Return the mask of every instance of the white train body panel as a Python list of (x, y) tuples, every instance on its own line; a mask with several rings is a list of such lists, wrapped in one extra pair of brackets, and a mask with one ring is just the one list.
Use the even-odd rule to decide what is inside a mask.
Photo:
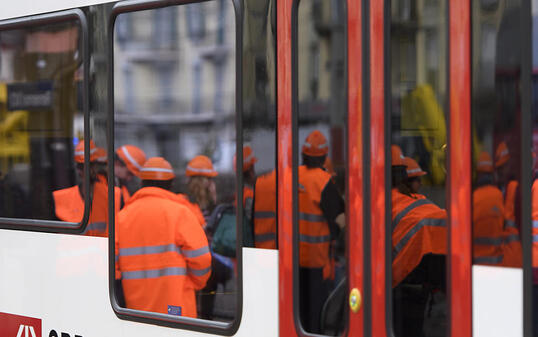
[[(108, 239), (73, 235), (64, 235), (6, 230), (0, 230), (0, 269), (2, 273), (0, 280), (0, 312), (42, 319), (42, 336), (48, 336), (51, 330), (68, 333), (72, 337), (76, 335), (85, 337), (94, 336), (207, 336), (207, 334), (123, 320), (119, 319), (113, 311), (109, 298), (108, 275)], [(243, 304), (241, 324), (235, 336), (252, 336), (255, 330), (257, 336), (278, 336), (278, 251), (243, 248)]]

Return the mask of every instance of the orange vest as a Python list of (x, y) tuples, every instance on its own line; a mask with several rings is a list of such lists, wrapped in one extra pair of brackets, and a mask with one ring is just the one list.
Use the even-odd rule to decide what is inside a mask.
[(180, 204), (176, 194), (157, 187), (145, 187), (136, 192), (123, 209), (119, 213), (116, 240), (116, 253), (127, 307), (132, 309), (191, 317), (196, 317), (196, 306), (195, 291), (204, 287), (211, 273), (211, 256), (206, 236), (197, 219), (188, 208)]
[(325, 279), (331, 275), (331, 270), (324, 270), (331, 265), (329, 254), (331, 239), (330, 231), (328, 223), (324, 216), (320, 207), (321, 195), (323, 190), (331, 178), (330, 174), (320, 168), (308, 168), (303, 165), (299, 167), (298, 179), (299, 179), (299, 248), (299, 263), (300, 267), (313, 268), (324, 268), (323, 274)]
[(533, 246), (532, 253), (532, 265), (534, 268), (538, 268), (538, 179), (535, 179), (532, 186), (532, 227), (532, 235), (533, 241), (532, 248)]
[[(83, 235), (104, 237), (108, 237), (108, 188), (105, 179), (100, 177), (94, 184), (93, 189), (93, 196), (88, 224)], [(54, 191), (53, 196), (55, 203), (55, 214), (60, 220), (77, 223), (82, 221), (84, 210), (84, 203), (78, 185), (72, 187), (60, 190)], [(115, 188), (115, 201), (116, 213), (119, 209), (120, 199), (120, 193), (119, 189)]]
[(502, 192), (496, 187), (492, 185), (487, 185), (477, 188), (473, 193), (473, 264), (501, 265), (503, 259), (503, 246), (504, 209)]
[(446, 255), (447, 247), (447, 240), (446, 211), (440, 208), (427, 199), (416, 199), (401, 193), (396, 189), (392, 189), (392, 256), (393, 260), (392, 267), (392, 286), (394, 287), (406, 278), (406, 276), (418, 266), (425, 254), (435, 254)]
[(179, 202), (183, 205), (185, 206), (194, 214), (202, 228), (206, 228), (206, 222), (202, 212), (198, 204), (190, 202), (190, 201), (186, 195), (182, 194), (177, 194)]
[(254, 193), (254, 217), (253, 221), (254, 225), (254, 240), (256, 248), (276, 249), (277, 232), (276, 223), (277, 223), (276, 216), (276, 173), (273, 169), (273, 171), (257, 178)]
[(505, 221), (504, 224), (504, 230), (503, 251), (504, 257), (502, 265), (509, 267), (522, 267), (522, 251), (519, 231), (516, 224), (515, 209), (515, 204), (516, 194), (518, 186), (518, 181), (513, 180), (508, 183), (505, 191), (504, 212)]

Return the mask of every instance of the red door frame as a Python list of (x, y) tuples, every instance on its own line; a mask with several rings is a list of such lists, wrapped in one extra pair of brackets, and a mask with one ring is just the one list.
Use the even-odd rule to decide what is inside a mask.
[[(279, 270), (279, 330), (281, 336), (296, 336), (298, 330), (295, 325), (293, 302), (293, 237), (292, 152), (292, 29), (292, 12), (293, 0), (279, 0), (277, 4), (277, 62), (278, 152), (278, 178)], [(349, 194), (349, 209), (354, 211), (348, 212), (348, 241), (354, 243), (348, 253), (349, 265), (355, 267), (348, 271), (350, 289), (357, 288), (363, 293), (364, 277), (363, 265), (364, 257), (362, 248), (363, 236), (363, 220), (362, 216), (363, 194), (363, 184), (362, 111), (363, 104), (362, 95), (362, 26), (361, 13), (362, 0), (347, 0), (348, 22), (348, 122), (348, 189), (355, 192)], [(362, 307), (357, 314), (350, 313), (348, 328), (348, 336), (363, 337), (364, 310)]]

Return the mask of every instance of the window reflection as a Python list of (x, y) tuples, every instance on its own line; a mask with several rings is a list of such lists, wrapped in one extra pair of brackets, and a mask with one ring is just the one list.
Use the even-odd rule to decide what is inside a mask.
[(121, 192), (121, 205), (116, 228), (117, 292), (123, 291), (125, 307), (173, 315), (225, 321), (232, 321), (236, 314), (236, 212), (238, 205), (236, 201), (234, 157), (236, 148), (235, 109), (236, 105), (235, 88), (236, 75), (235, 13), (232, 1), (210, 1), (121, 14), (115, 24), (114, 57), (115, 153), (114, 168), (116, 183)]
[(478, 1), (473, 1), (473, 69), (472, 116), (474, 179), (473, 202), (473, 263), (492, 266), (522, 267), (522, 258), (520, 232), (521, 203), (520, 196), (520, 123), (521, 105), (520, 88), (521, 52), (520, 1), (511, 1), (509, 6), (485, 7)]
[(298, 206), (299, 260), (299, 310), (301, 325), (305, 331), (312, 333), (335, 335), (343, 332), (346, 312), (345, 300), (347, 291), (346, 279), (344, 195), (345, 187), (345, 158), (344, 153), (346, 113), (346, 80), (345, 76), (346, 54), (346, 14), (343, 2), (303, 0), (299, 3), (298, 18), (298, 121), (299, 158), (298, 177)]
[(391, 55), (391, 132), (392, 220), (389, 226), (392, 234), (393, 327), (396, 336), (445, 336), (447, 323), (446, 286), (447, 217), (445, 209), (446, 155), (447, 142), (446, 133), (446, 120), (444, 108), (447, 97), (447, 59), (446, 20), (447, 2), (439, 0), (422, 1), (391, 1), (390, 45)]
[(76, 122), (83, 119), (82, 105), (79, 100), (82, 77), (82, 59), (80, 29), (77, 21), (71, 20), (62, 23), (48, 24), (0, 32), (0, 211), (0, 216), (5, 217), (57, 220), (52, 192), (56, 190), (75, 185), (76, 181), (73, 156), (74, 148), (84, 129), (75, 127)]

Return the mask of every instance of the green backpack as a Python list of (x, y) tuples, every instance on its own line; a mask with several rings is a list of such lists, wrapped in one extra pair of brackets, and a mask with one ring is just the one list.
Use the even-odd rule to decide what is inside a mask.
[[(212, 251), (218, 254), (229, 257), (236, 257), (236, 210), (234, 206), (226, 204), (217, 206), (211, 216), (211, 220), (214, 231), (211, 244)], [(254, 243), (253, 242), (252, 227), (248, 222), (244, 216), (243, 218), (243, 246), (252, 247)]]

